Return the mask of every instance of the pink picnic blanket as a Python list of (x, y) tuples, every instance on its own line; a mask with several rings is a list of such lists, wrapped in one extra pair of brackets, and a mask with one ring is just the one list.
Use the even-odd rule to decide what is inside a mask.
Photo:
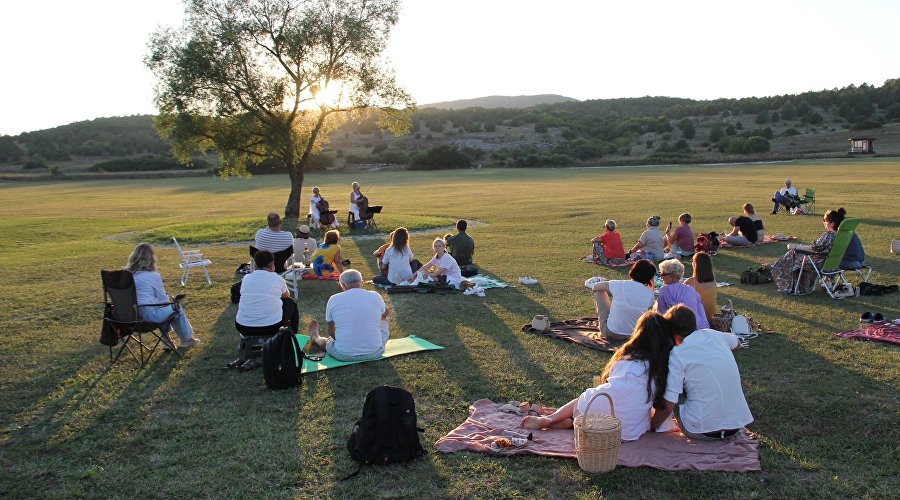
[[(619, 450), (618, 466), (634, 467), (645, 466), (667, 471), (690, 470), (711, 470), (741, 472), (761, 470), (758, 452), (759, 443), (744, 429), (729, 441), (697, 441), (689, 439), (679, 432), (658, 433), (648, 432), (636, 441), (623, 442)], [(511, 430), (523, 431), (519, 426), (522, 417), (514, 414), (504, 413), (498, 410), (499, 405), (487, 399), (475, 401), (469, 409), (470, 417), (458, 427), (437, 441), (435, 446), (439, 452), (448, 453), (467, 450), (505, 456), (531, 454), (554, 457), (576, 458), (573, 429), (551, 429), (532, 432), (534, 439), (524, 446), (503, 449), (499, 451), (492, 450), (491, 445), (497, 436), (502, 436), (504, 431)]]
[(307, 273), (302, 276), (302, 279), (307, 280), (322, 280), (335, 281), (339, 281), (340, 273), (333, 273), (327, 277), (323, 276), (319, 276), (312, 273)]
[[(797, 239), (795, 236), (786, 236), (784, 240), (779, 239), (775, 239), (772, 235), (765, 235), (762, 241), (755, 244), (758, 245), (774, 243), (782, 243), (788, 241), (793, 241)], [(725, 241), (725, 236), (719, 236), (720, 248), (747, 248), (747, 246), (741, 245), (736, 245), (730, 244)]]
[(889, 323), (873, 325), (861, 329), (838, 333), (836, 335), (841, 337), (858, 340), (873, 341), (888, 343), (896, 345), (900, 345), (900, 325)]

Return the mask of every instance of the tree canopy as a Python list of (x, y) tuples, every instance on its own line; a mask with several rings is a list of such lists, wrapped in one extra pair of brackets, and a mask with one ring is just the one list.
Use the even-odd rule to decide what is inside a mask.
[(185, 22), (179, 29), (162, 29), (153, 34), (146, 63), (156, 76), (155, 101), (159, 114), (156, 124), (162, 136), (172, 141), (176, 156), (187, 159), (191, 153), (217, 149), (221, 155), (225, 174), (246, 174), (246, 165), (272, 160), (286, 168), (291, 180), (291, 190), (285, 210), (286, 217), (299, 217), (304, 169), (312, 154), (320, 148), (329, 131), (347, 120), (375, 114), (379, 125), (398, 133), (407, 133), (414, 104), (409, 94), (396, 84), (392, 69), (383, 56), (390, 30), (398, 22), (399, 0), (186, 0)]

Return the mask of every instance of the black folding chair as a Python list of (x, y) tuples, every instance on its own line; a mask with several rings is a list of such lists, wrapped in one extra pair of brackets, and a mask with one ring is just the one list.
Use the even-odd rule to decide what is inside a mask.
[[(117, 361), (125, 350), (143, 367), (149, 362), (153, 354), (161, 343), (180, 356), (168, 335), (162, 333), (161, 326), (169, 323), (178, 315), (180, 307), (178, 300), (157, 304), (143, 304), (154, 306), (173, 305), (174, 311), (163, 323), (157, 323), (143, 320), (137, 303), (135, 282), (132, 273), (126, 270), (112, 271), (101, 270), (106, 310), (103, 320), (108, 323), (121, 334), (121, 346), (113, 358), (114, 346), (109, 346), (111, 365)], [(143, 336), (147, 332), (157, 341), (149, 339), (145, 342)]]
[[(275, 272), (280, 274), (286, 272), (285, 263), (293, 254), (293, 245), (283, 250), (273, 253), (275, 260)], [(250, 258), (253, 258), (258, 250), (257, 248), (250, 244), (249, 249)]]

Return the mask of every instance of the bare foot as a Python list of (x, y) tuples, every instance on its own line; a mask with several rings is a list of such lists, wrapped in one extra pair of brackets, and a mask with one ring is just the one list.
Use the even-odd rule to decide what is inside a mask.
[(551, 427), (553, 424), (552, 420), (548, 417), (544, 416), (527, 416), (522, 419), (520, 425), (522, 428), (529, 429), (538, 430)]
[(311, 340), (316, 341), (320, 337), (318, 332), (319, 330), (319, 325), (318, 320), (314, 319), (309, 323), (308, 330), (309, 336)]

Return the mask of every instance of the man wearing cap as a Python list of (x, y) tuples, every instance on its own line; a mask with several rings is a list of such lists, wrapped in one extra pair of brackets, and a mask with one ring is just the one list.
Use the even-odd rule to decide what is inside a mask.
[(281, 230), (282, 221), (278, 213), (269, 213), (267, 218), (268, 226), (260, 229), (256, 232), (255, 239), (255, 246), (257, 250), (267, 250), (273, 253), (279, 252), (291, 247), (293, 244), (293, 239), (290, 233)]
[(799, 205), (800, 200), (797, 189), (792, 186), (792, 180), (786, 179), (784, 187), (777, 191), (776, 191), (772, 200), (774, 203), (772, 214), (778, 214), (779, 206), (782, 205), (789, 210)]
[(316, 240), (310, 236), (310, 228), (306, 225), (300, 225), (297, 229), (296, 237), (293, 241), (293, 254), (291, 263), (297, 262), (301, 262), (308, 267), (310, 262), (310, 257), (315, 251), (317, 247)]

